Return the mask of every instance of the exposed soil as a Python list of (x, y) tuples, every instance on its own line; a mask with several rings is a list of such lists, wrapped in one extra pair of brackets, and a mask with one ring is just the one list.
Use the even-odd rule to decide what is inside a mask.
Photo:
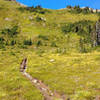
[(53, 99), (60, 100), (66, 100), (66, 98), (63, 94), (63, 96), (60, 95), (56, 92), (53, 93), (49, 88), (49, 87), (42, 82), (42, 81), (32, 77), (31, 75), (24, 71), (21, 73), (30, 80), (35, 87), (39, 90), (40, 90), (40, 91), (44, 97), (44, 100), (55, 100)]

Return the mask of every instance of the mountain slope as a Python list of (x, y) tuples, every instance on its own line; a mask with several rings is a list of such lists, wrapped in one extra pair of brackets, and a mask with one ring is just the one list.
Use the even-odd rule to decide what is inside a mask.
[(19, 70), (21, 60), (26, 57), (28, 58), (28, 67), (27, 72), (34, 77), (42, 80), (45, 84), (49, 86), (52, 91), (56, 91), (60, 94), (71, 98), (71, 100), (94, 100), (95, 96), (100, 95), (100, 81), (99, 79), (100, 75), (99, 70), (100, 62), (99, 64), (100, 57), (100, 53), (99, 46), (95, 47), (92, 46), (95, 39), (92, 39), (93, 35), (92, 33), (95, 33), (95, 24), (99, 17), (99, 14), (93, 13), (86, 13), (88, 14), (80, 13), (73, 13), (68, 9), (54, 10), (48, 9), (44, 9), (39, 6), (35, 7), (36, 8), (30, 7), (26, 7), (22, 6), (16, 2), (0, 0), (0, 57), (0, 95), (0, 99), (3, 100), (43, 100), (43, 97), (39, 91), (39, 90), (32, 86), (32, 84), (22, 76)]

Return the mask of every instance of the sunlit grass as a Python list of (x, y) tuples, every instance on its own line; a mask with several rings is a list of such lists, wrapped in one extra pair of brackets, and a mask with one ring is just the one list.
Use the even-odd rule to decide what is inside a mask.
[(10, 51), (4, 52), (0, 51), (0, 99), (3, 100), (26, 100), (24, 99), (29, 100), (43, 100), (43, 98), (41, 94), (40, 95), (40, 91), (35, 88), (29, 80), (28, 80), (20, 73), (19, 68), (20, 63), (21, 59), (20, 60), (21, 55), (20, 57), (21, 54), (20, 53), (16, 53), (14, 57)]
[[(65, 94), (69, 96), (74, 100), (93, 100), (93, 99), (96, 95), (100, 95), (100, 91), (97, 90), (100, 89), (100, 52), (99, 47), (95, 48), (95, 50), (94, 50), (89, 53), (79, 53), (80, 51), (79, 43), (80, 37), (79, 35), (75, 33), (71, 33), (71, 32), (67, 34), (62, 33), (61, 28), (61, 24), (64, 23), (72, 23), (77, 22), (81, 20), (89, 20), (95, 22), (97, 21), (98, 17), (96, 14), (74, 14), (70, 13), (67, 9), (57, 10), (49, 10), (50, 12), (43, 15), (35, 12), (31, 13), (27, 11), (23, 12), (19, 12), (18, 8), (21, 7), (20, 5), (15, 3), (16, 2), (12, 2), (1, 0), (0, 1), (0, 14), (0, 30), (6, 28), (11, 27), (14, 25), (18, 25), (21, 31), (20, 32), (14, 39), (16, 39), (18, 43), (14, 46), (9, 46), (9, 45), (2, 49), (0, 49), (0, 100), (43, 100), (43, 97), (39, 90), (36, 89), (29, 80), (26, 79), (19, 71), (19, 67), (21, 62), (24, 57), (28, 57), (28, 67), (27, 72), (31, 74), (32, 76), (41, 80), (50, 87), (51, 90), (59, 92), (61, 94)], [(23, 40), (25, 39), (29, 39), (31, 38), (33, 42), (32, 46), (28, 46), (24, 49), (20, 46), (23, 46)], [(37, 16), (45, 18), (47, 20), (44, 22), (37, 22), (36, 19)], [(37, 37), (40, 35), (46, 36), (49, 40), (44, 40)], [(37, 46), (36, 47), (36, 43), (39, 39), (41, 40), (43, 45)], [(3, 37), (7, 40), (11, 39), (10, 38), (6, 36)], [(32, 20), (30, 20), (30, 17), (32, 17)], [(0, 36), (2, 36), (1, 33)]]
[[(100, 56), (100, 53), (96, 52), (95, 53), (81, 54), (76, 53), (68, 55), (52, 54), (48, 54), (50, 53), (45, 54), (40, 57), (36, 55), (32, 54), (29, 57), (29, 65), (28, 72), (33, 76), (39, 79), (43, 80), (43, 82), (49, 86), (53, 91), (57, 90), (60, 94), (65, 93), (67, 95), (73, 95), (77, 93), (77, 91), (88, 91), (93, 94), (91, 95), (94, 96), (97, 94), (100, 94), (100, 92), (99, 92), (95, 90), (100, 88), (100, 81), (99, 79), (100, 75), (99, 70), (100, 70), (99, 66), (100, 66), (99, 60), (95, 60)], [(81, 100), (80, 98), (79, 100)]]

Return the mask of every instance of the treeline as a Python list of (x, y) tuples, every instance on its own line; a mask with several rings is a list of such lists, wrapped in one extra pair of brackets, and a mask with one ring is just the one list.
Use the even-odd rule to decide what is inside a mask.
[(37, 5), (36, 7), (32, 6), (33, 7), (21, 7), (17, 9), (20, 10), (22, 12), (26, 11), (39, 13), (41, 14), (45, 14), (47, 12), (51, 12), (45, 9), (43, 9), (41, 5)]
[(50, 40), (47, 38), (49, 37), (44, 35), (40, 35), (34, 40), (30, 39), (32, 38), (26, 39), (28, 38), (23, 37), (23, 39), (19, 41), (18, 33), (19, 35), (20, 33), (20, 27), (18, 25), (14, 25), (16, 26), (13, 26), (9, 28), (5, 28), (0, 30), (0, 49), (2, 49), (6, 47), (7, 46), (15, 46), (15, 45), (21, 48), (27, 48), (27, 46), (32, 46), (33, 44), (37, 47), (42, 46), (46, 46), (47, 45), (45, 41), (46, 41)]
[(78, 22), (72, 23), (70, 23), (62, 25), (61, 29), (64, 34), (66, 34), (66, 35), (71, 33), (76, 34), (80, 36), (80, 42), (79, 40), (80, 47), (80, 51), (83, 52), (89, 52), (87, 51), (91, 50), (92, 47), (96, 46), (97, 40), (96, 25), (96, 23), (88, 20), (83, 20)]
[(78, 13), (76, 14), (82, 13), (84, 14), (93, 13), (99, 13), (97, 8), (95, 11), (95, 12), (94, 11), (93, 9), (88, 7), (80, 8), (79, 4), (78, 6), (71, 7), (73, 6), (68, 5), (66, 8), (70, 9), (70, 12), (73, 13)]

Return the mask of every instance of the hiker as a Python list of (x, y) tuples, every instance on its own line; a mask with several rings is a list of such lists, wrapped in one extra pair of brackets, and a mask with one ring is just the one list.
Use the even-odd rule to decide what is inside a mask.
[(20, 67), (20, 71), (23, 72), (24, 72), (27, 66), (27, 58), (24, 58), (21, 63)]

